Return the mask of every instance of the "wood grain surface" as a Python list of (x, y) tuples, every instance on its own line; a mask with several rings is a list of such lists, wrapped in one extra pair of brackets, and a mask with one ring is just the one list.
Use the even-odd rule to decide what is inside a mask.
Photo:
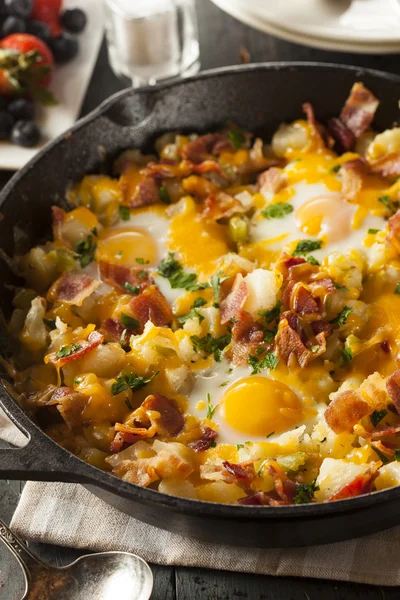
[[(258, 576), (211, 570), (177, 567), (164, 567), (152, 565), (155, 581), (152, 600), (353, 600), (397, 600), (400, 596), (400, 588), (387, 588), (355, 584), (283, 577)], [(272, 61), (313, 61), (352, 64), (400, 73), (400, 61), (398, 55), (374, 56), (327, 52), (292, 44), (258, 32), (240, 23), (222, 12), (207, 0), (196, 0), (199, 21), (202, 69), (238, 64), (241, 56), (241, 48), (245, 48), (253, 62)], [(82, 109), (82, 115), (87, 114), (111, 94), (121, 89), (125, 86), (112, 72), (108, 64), (106, 47), (103, 43)], [(22, 576), (19, 566), (9, 552), (0, 543), (0, 600), (20, 600), (22, 593)], [(0, 515), (6, 522), (10, 521), (24, 484), (20, 482), (1, 481), (0, 486)], [(76, 550), (35, 543), (29, 546), (44, 560), (57, 565), (67, 564), (83, 553)], [(0, 171), (0, 188), (11, 177), (12, 173)]]

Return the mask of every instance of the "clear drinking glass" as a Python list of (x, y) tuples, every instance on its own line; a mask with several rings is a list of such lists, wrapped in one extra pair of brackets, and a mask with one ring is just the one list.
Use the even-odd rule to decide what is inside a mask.
[(104, 0), (106, 15), (105, 21), (110, 63), (115, 73), (129, 78), (134, 86), (153, 85), (159, 81), (196, 73), (200, 69), (197, 21), (194, 0)]

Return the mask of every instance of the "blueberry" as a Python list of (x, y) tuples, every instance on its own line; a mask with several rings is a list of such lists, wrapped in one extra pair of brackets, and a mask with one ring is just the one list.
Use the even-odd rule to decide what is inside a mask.
[(33, 0), (5, 0), (4, 4), (6, 9), (6, 12), (12, 15), (18, 16), (23, 18), (27, 18), (32, 13), (33, 5)]
[(68, 31), (75, 34), (80, 33), (85, 29), (87, 22), (87, 18), (86, 13), (82, 10), (78, 8), (65, 10), (61, 16), (61, 25)]
[(78, 40), (66, 33), (62, 33), (60, 36), (55, 37), (50, 40), (50, 47), (53, 53), (56, 63), (62, 64), (68, 62), (74, 58), (78, 53), (79, 49), (79, 45)]
[(11, 114), (3, 110), (1, 111), (0, 112), (0, 139), (8, 139), (10, 136), (11, 131), (14, 123), (14, 119)]
[(12, 129), (11, 134), (11, 138), (12, 142), (20, 146), (27, 147), (32, 147), (38, 145), (41, 138), (41, 134), (39, 129), (37, 125), (31, 121), (21, 120), (16, 122)]
[(5, 37), (12, 34), (19, 33), (26, 33), (26, 23), (24, 19), (20, 17), (9, 15), (4, 21), (1, 27), (1, 37)]
[(34, 20), (30, 20), (27, 24), (27, 29), (28, 33), (33, 35), (39, 38), (45, 42), (49, 41), (51, 37), (51, 32), (49, 26), (43, 22)]
[(17, 120), (24, 120), (28, 121), (33, 120), (35, 113), (35, 109), (34, 104), (32, 101), (22, 98), (17, 99), (13, 100), (8, 104), (7, 111)]

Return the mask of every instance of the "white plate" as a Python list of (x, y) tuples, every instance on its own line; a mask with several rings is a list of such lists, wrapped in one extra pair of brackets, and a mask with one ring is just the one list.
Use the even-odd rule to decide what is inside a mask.
[(282, 2), (274, 0), (246, 0), (245, 7), (261, 16), (274, 26), (302, 34), (344, 42), (363, 43), (369, 42), (382, 44), (391, 43), (398, 43), (400, 39), (400, 5), (399, 0), (300, 0), (286, 0)]
[(320, 38), (294, 32), (283, 27), (279, 27), (272, 24), (256, 10), (247, 8), (248, 0), (245, 7), (243, 0), (210, 0), (218, 7), (240, 21), (265, 33), (272, 35), (290, 42), (326, 50), (349, 52), (365, 54), (387, 54), (400, 52), (400, 39), (395, 43), (354, 43), (338, 41), (326, 38)]
[[(98, 0), (64, 0), (64, 8), (74, 7), (78, 5), (85, 10), (88, 16), (88, 24), (83, 33), (79, 36), (80, 48), (79, 55), (71, 62), (63, 66), (57, 66), (51, 87), (59, 102), (56, 106), (47, 108), (39, 108), (37, 121), (43, 134), (44, 143), (55, 138), (74, 123), (79, 113), (98, 54), (103, 35), (103, 14)], [(37, 152), (41, 148), (26, 149), (7, 142), (0, 142), (0, 169), (17, 170), (26, 164)]]

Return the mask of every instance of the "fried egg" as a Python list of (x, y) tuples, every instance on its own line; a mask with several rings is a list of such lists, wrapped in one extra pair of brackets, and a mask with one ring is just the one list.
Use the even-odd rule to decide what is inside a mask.
[(231, 368), (228, 362), (222, 361), (211, 368), (197, 374), (196, 382), (189, 398), (189, 412), (201, 418), (208, 416), (218, 426), (218, 442), (232, 444), (261, 441), (267, 438), (272, 441), (278, 438), (282, 433), (304, 424), (311, 430), (317, 415), (327, 407), (323, 402), (316, 402), (297, 386), (280, 380), (279, 375), (275, 375), (265, 370), (258, 374), (251, 374), (251, 369), (246, 366)]

